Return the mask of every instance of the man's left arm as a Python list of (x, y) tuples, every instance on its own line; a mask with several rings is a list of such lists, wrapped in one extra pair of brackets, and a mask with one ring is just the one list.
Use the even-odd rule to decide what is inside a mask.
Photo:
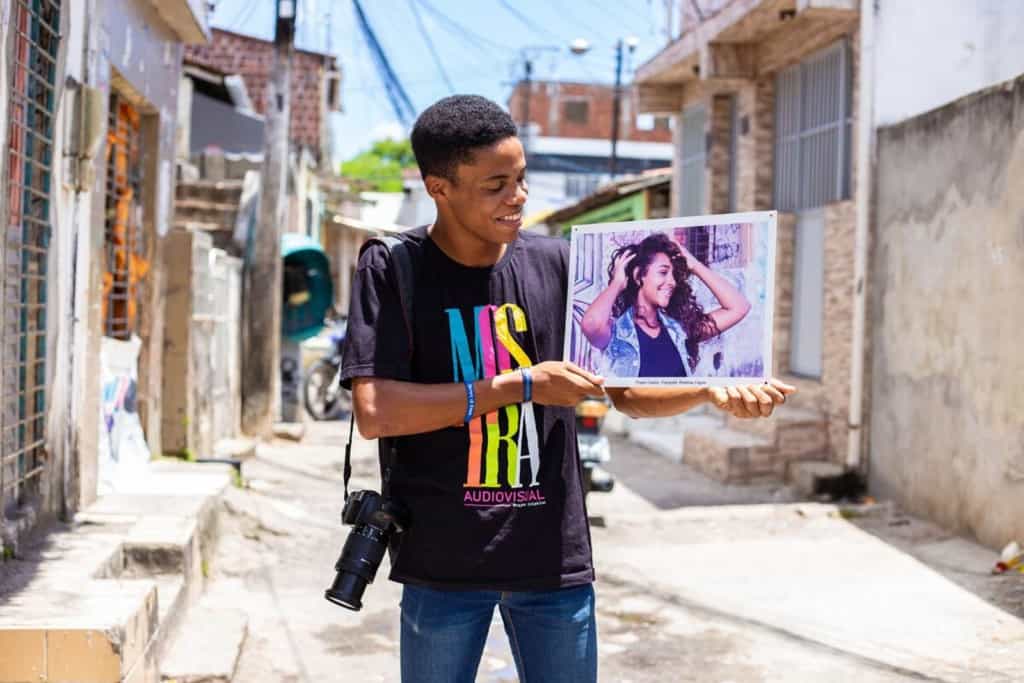
[(768, 383), (725, 387), (647, 387), (607, 388), (606, 392), (617, 409), (630, 417), (639, 418), (664, 417), (686, 412), (703, 404), (710, 403), (719, 409), (740, 418), (770, 417), (776, 406), (785, 403), (786, 397), (795, 392), (797, 388), (773, 378)]

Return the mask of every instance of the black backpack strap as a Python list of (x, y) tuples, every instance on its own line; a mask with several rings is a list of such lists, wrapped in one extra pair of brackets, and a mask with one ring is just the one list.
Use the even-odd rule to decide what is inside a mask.
[[(407, 333), (410, 361), (413, 353), (413, 293), (416, 276), (416, 261), (411, 252), (412, 247), (409, 240), (389, 235), (369, 238), (362, 246), (359, 255), (375, 244), (382, 244), (389, 253), (388, 267), (394, 279)], [(382, 493), (386, 496), (391, 467), (395, 459), (395, 445), (391, 439), (380, 438), (379, 443), (379, 454), (382, 476)], [(346, 445), (343, 478), (345, 498), (348, 499), (348, 486), (351, 474), (351, 450), (354, 433), (354, 408), (350, 413), (350, 428), (348, 441)]]

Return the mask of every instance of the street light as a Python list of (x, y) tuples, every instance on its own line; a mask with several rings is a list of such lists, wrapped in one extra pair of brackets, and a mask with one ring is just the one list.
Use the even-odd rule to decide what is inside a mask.
[[(639, 43), (639, 39), (634, 36), (617, 39), (616, 46), (616, 67), (614, 91), (612, 126), (610, 139), (611, 143), (611, 152), (609, 162), (609, 173), (614, 180), (617, 169), (617, 146), (619, 134), (619, 122), (621, 110), (621, 76), (624, 45), (632, 55)], [(585, 38), (577, 38), (570, 43), (569, 49), (574, 55), (581, 56), (592, 50), (592, 45)]]

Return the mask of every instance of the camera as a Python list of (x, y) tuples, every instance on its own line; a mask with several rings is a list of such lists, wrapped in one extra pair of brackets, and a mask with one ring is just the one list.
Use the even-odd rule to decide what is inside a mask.
[(357, 612), (362, 606), (362, 597), (367, 585), (373, 581), (391, 537), (407, 527), (408, 514), (402, 506), (371, 490), (353, 491), (346, 500), (342, 513), (342, 523), (353, 527), (344, 545), (340, 556), (335, 565), (336, 576), (331, 586), (325, 593), (326, 600)]

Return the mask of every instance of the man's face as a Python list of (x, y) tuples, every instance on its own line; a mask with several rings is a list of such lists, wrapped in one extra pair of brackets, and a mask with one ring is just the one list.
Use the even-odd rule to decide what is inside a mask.
[(522, 226), (522, 208), (526, 201), (528, 192), (525, 176), (526, 163), (522, 145), (517, 137), (509, 137), (491, 146), (474, 150), (472, 162), (457, 165), (455, 182), (441, 179), (444, 189), (436, 198), (440, 204), (444, 204), (454, 220), (480, 240), (489, 243), (509, 243), (515, 240)]

